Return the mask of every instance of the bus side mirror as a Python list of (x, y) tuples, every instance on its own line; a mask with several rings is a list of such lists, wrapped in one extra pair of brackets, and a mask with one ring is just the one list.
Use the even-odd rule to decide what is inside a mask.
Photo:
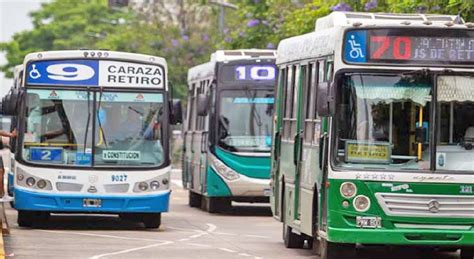
[(205, 94), (198, 94), (197, 97), (197, 114), (200, 116), (207, 116), (208, 112), (209, 96)]
[(18, 102), (20, 94), (20, 92), (16, 89), (12, 89), (7, 95), (3, 97), (1, 104), (1, 114), (11, 116), (13, 116), (17, 115), (18, 109)]
[(173, 99), (172, 101), (170, 118), (171, 124), (175, 125), (183, 122), (182, 107), (182, 105), (181, 100), (177, 99)]
[(334, 95), (335, 90), (334, 89), (334, 85), (332, 85), (328, 82), (323, 82), (318, 84), (317, 95), (317, 112), (320, 117), (328, 117), (333, 115), (334, 111)]

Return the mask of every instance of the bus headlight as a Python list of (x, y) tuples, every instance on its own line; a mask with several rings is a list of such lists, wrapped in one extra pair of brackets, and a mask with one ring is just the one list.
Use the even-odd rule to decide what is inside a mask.
[(146, 182), (142, 182), (138, 184), (140, 185), (138, 186), (141, 191), (146, 191), (148, 188), (148, 184)]
[(353, 205), (355, 209), (359, 212), (363, 212), (367, 211), (370, 207), (371, 203), (369, 198), (367, 196), (361, 195), (357, 195), (353, 201)]
[(41, 189), (45, 188), (47, 184), (48, 183), (44, 180), (42, 179), (37, 182), (37, 187)]
[(28, 177), (26, 180), (27, 185), (31, 187), (35, 185), (36, 181), (33, 177)]
[(152, 190), (156, 190), (160, 187), (160, 183), (157, 181), (154, 181), (150, 182), (150, 187)]
[(212, 155), (210, 155), (211, 163), (214, 170), (220, 175), (230, 181), (236, 180), (240, 178), (239, 174), (232, 169), (230, 168), (214, 156)]
[(357, 187), (351, 182), (345, 182), (341, 185), (340, 190), (340, 192), (343, 197), (347, 199), (351, 198), (355, 196), (357, 192)]

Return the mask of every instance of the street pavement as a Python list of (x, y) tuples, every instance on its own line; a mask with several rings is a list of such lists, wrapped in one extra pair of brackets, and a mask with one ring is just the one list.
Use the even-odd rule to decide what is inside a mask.
[[(11, 235), (4, 237), (7, 258), (88, 258), (92, 259), (105, 258), (232, 258), (240, 259), (251, 258), (315, 258), (308, 249), (285, 249), (281, 236), (281, 223), (272, 218), (270, 209), (268, 205), (237, 204), (232, 210), (224, 214), (210, 214), (187, 205), (187, 192), (180, 187), (180, 171), (174, 170), (172, 178), (172, 194), (170, 212), (163, 214), (161, 227), (157, 230), (147, 230), (141, 224), (119, 220), (118, 216), (106, 215), (52, 215), (50, 222), (39, 229), (19, 228), (16, 222), (16, 211), (8, 207), (7, 214), (11, 230)], [(433, 258), (441, 259), (456, 258), (456, 254), (450, 253), (431, 254), (410, 249), (401, 249), (369, 248), (360, 252), (359, 258), (382, 258), (386, 259)]]

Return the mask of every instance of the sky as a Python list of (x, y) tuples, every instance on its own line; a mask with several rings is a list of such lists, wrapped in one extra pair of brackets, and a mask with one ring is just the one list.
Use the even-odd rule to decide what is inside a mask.
[[(10, 41), (15, 33), (20, 31), (27, 30), (32, 28), (31, 18), (27, 15), (32, 11), (39, 9), (42, 2), (46, 2), (49, 0), (0, 0), (0, 42)], [(4, 78), (4, 74), (0, 72), (0, 97), (6, 94), (10, 88), (12, 84), (12, 80)], [(6, 62), (5, 60), (4, 53), (0, 53), (0, 64), (4, 64)]]

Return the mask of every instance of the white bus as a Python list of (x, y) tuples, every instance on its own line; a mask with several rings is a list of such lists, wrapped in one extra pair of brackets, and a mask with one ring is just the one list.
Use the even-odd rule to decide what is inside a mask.
[(12, 90), (3, 103), (3, 113), (17, 116), (18, 137), (15, 145), (14, 188), (15, 207), (18, 211), (18, 225), (24, 227), (30, 227), (46, 221), (51, 213), (96, 213), (117, 214), (124, 218), (143, 222), (146, 228), (158, 228), (161, 223), (161, 213), (168, 211), (170, 194), (169, 181), (171, 169), (169, 151), (170, 122), (181, 122), (180, 103), (171, 101), (167, 75), (167, 64), (163, 58), (145, 55), (108, 51), (53, 51), (28, 54), (24, 61), (25, 72), (20, 87)]

